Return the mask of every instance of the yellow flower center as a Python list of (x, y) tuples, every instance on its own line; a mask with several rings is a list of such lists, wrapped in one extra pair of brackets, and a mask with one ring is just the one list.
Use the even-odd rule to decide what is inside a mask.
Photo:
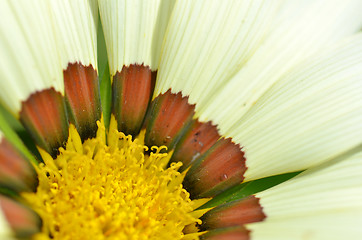
[(97, 137), (81, 142), (79, 135), (74, 126), (70, 126), (69, 133), (69, 138), (65, 149), (60, 149), (60, 153), (56, 159), (52, 159), (48, 154), (40, 150), (45, 164), (40, 164), (37, 168), (39, 183), (36, 193), (24, 193), (23, 195), (33, 209), (38, 213), (42, 220), (42, 232), (36, 235), (33, 239), (169, 239), (198, 239), (194, 225), (201, 222), (198, 218), (202, 213), (194, 210), (207, 200), (190, 200), (188, 193), (181, 184), (185, 174), (177, 171), (182, 163), (173, 163), (166, 169), (171, 154), (160, 152), (163, 147), (152, 147), (149, 155), (143, 152), (148, 149), (143, 143), (143, 134), (133, 141), (131, 137), (115, 130), (115, 122), (113, 118), (107, 138), (103, 124), (98, 123)]

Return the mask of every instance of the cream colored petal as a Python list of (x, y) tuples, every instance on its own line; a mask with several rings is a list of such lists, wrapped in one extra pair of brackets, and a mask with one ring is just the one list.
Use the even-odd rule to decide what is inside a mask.
[(109, 61), (110, 72), (113, 76), (117, 71), (121, 71), (123, 66), (128, 66), (131, 64), (136, 64), (150, 66), (151, 70), (157, 70), (163, 37), (174, 4), (174, 0), (98, 0), (101, 19), (104, 31)]
[(260, 98), (253, 108), (230, 130), (229, 135), (233, 136), (235, 141), (242, 143), (246, 156), (248, 169), (245, 174), (246, 181), (272, 175), (288, 172), (302, 170), (321, 163), (339, 155), (344, 152), (362, 143), (362, 34), (360, 34), (344, 42), (328, 52), (307, 61), (296, 68), (289, 74), (285, 76)]
[(284, 7), (283, 13), (287, 11), (273, 23), (273, 29), (270, 35), (258, 47), (251, 57), (243, 66), (239, 72), (232, 77), (229, 84), (225, 85), (212, 97), (213, 101), (208, 101), (206, 106), (200, 105), (197, 113), (202, 121), (207, 121), (211, 120), (218, 125), (222, 134), (227, 135), (229, 130), (255, 103), (264, 93), (265, 91), (297, 65), (322, 49), (359, 30), (362, 25), (362, 1), (358, 0), (341, 1), (337, 0), (316, 0), (316, 1), (301, 2), (301, 10), (295, 7), (300, 5), (295, 2)]
[(242, 1), (238, 0), (233, 1), (204, 0), (200, 1), (178, 1), (175, 5), (166, 34), (162, 50), (161, 59), (155, 91), (155, 96), (166, 91), (171, 88), (174, 93), (182, 91), (183, 95), (188, 95), (190, 103), (197, 103), (196, 110), (208, 102), (213, 102), (213, 94), (234, 74), (247, 62), (257, 49), (264, 39), (268, 31), (272, 18), (278, 7), (278, 1), (246, 0)]
[(51, 0), (50, 5), (52, 10), (54, 22), (54, 28), (56, 32), (57, 40), (57, 46), (61, 59), (63, 69), (66, 69), (69, 63), (79, 62), (86, 66), (91, 65), (96, 69), (97, 67), (97, 33), (96, 29), (97, 25), (96, 22), (98, 18), (97, 4), (96, 0)]
[(338, 158), (333, 162), (322, 165), (308, 170), (302, 174), (290, 180), (265, 191), (257, 194), (256, 197), (260, 198), (260, 202), (264, 212), (267, 216), (267, 220), (278, 219), (294, 218), (299, 216), (323, 214), (325, 212), (336, 212), (344, 210), (362, 208), (362, 152), (358, 152), (346, 158), (342, 157)]
[(267, 218), (263, 222), (247, 225), (247, 228), (251, 230), (252, 239), (352, 239), (361, 239), (362, 233), (360, 226), (362, 219), (362, 177), (361, 173), (362, 169), (362, 152), (350, 154), (348, 157), (342, 156), (333, 162), (307, 171), (293, 179), (260, 193), (256, 194), (259, 199)]
[(63, 93), (64, 90), (62, 73), (55, 41), (49, 7), (46, 0), (38, 0), (35, 5), (33, 1), (25, 0), (14, 1), (8, 0), (0, 1), (0, 15), (3, 19), (0, 24), (0, 102), (15, 115), (19, 112), (21, 102), (28, 98), (30, 94), (43, 89), (53, 87), (57, 90)]
[(290, 220), (279, 220), (257, 224), (255, 224), (248, 226), (251, 231), (250, 235), (252, 240), (326, 240), (324, 239), (333, 240), (339, 240), (343, 239), (354, 240), (358, 240), (362, 239), (362, 232), (361, 227), (362, 215), (361, 217), (362, 208), (352, 210), (334, 213), (326, 213), (322, 215), (309, 216), (305, 216)]

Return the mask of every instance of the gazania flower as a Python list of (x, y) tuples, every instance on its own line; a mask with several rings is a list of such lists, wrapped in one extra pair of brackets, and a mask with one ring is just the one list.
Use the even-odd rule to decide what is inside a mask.
[[(361, 0), (339, 1), (322, 0), (310, 1), (202, 1), (121, 0), (117, 1), (55, 0), (50, 1), (0, 0), (0, 81), (2, 106), (0, 144), (0, 239), (246, 239), (361, 239), (362, 207), (362, 34), (358, 32), (362, 27)], [(8, 112), (19, 120), (28, 134), (17, 135), (3, 116)], [(31, 137), (37, 148), (27, 141), (27, 147), (22, 143)], [(98, 55), (105, 55), (106, 48), (108, 62)], [(101, 45), (103, 33), (106, 47)]]

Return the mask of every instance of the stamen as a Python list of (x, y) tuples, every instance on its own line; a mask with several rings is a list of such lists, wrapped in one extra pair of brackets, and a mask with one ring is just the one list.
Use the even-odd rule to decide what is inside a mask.
[(185, 174), (178, 172), (182, 163), (171, 163), (170, 167), (166, 168), (171, 155), (159, 152), (165, 147), (152, 147), (150, 156), (143, 154), (148, 147), (144, 146), (142, 135), (133, 141), (131, 136), (126, 136), (122, 133), (117, 131), (114, 117), (113, 115), (108, 135), (112, 142), (109, 147), (105, 140), (105, 129), (103, 124), (98, 123), (99, 127), (96, 138), (86, 140), (83, 144), (73, 124), (70, 126), (68, 142), (65, 149), (60, 149), (60, 154), (55, 160), (46, 153), (41, 151), (44, 161), (37, 169), (39, 180), (39, 185), (36, 193), (24, 193), (23, 196), (41, 217), (43, 222), (42, 232), (37, 235), (35, 239), (78, 239), (80, 235), (85, 239), (102, 239), (106, 237), (113, 239), (128, 239), (131, 235), (136, 239), (181, 239), (186, 238), (197, 239), (197, 228), (186, 227), (202, 223), (197, 219), (207, 211), (194, 212), (195, 208), (199, 207), (201, 202), (190, 200), (188, 192), (183, 189), (182, 182)]

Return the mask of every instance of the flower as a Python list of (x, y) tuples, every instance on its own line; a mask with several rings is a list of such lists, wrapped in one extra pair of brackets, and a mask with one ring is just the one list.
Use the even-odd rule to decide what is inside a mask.
[[(0, 84), (1, 88), (0, 99), (2, 106), (16, 117), (31, 136), (38, 150), (28, 150), (1, 118), (0, 153), (0, 209), (0, 237), (5, 238), (62, 239), (299, 239), (322, 239), (361, 238), (360, 224), (362, 220), (361, 149), (362, 123), (362, 63), (361, 4), (360, 0), (340, 1), (170, 1), (152, 0), (122, 1), (64, 0), (14, 1), (0, 1), (0, 13), (6, 21), (0, 22)], [(97, 32), (98, 11), (103, 30), (109, 64), (105, 68), (97, 54), (102, 53), (97, 41), (102, 32)], [(289, 173), (295, 175), (302, 171), (299, 175), (278, 185), (267, 182), (274, 176)], [(264, 183), (261, 188), (249, 191), (248, 186)]]

